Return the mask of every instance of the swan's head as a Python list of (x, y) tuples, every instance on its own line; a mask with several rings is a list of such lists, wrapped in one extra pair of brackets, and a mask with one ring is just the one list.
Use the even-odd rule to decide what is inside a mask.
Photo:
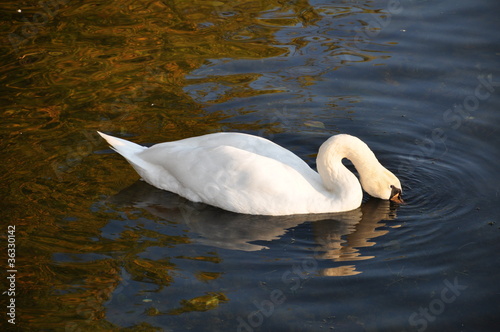
[(371, 172), (370, 176), (361, 176), (360, 181), (364, 190), (370, 195), (374, 197), (386, 200), (390, 200), (395, 202), (399, 204), (403, 204), (401, 184), (398, 178), (391, 172), (385, 168), (381, 166), (380, 170), (376, 172)]

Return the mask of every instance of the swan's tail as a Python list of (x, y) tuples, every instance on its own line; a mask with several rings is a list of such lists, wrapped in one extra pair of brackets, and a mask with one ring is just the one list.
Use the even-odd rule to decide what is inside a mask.
[(135, 162), (137, 158), (134, 156), (138, 153), (143, 151), (148, 148), (126, 140), (108, 135), (102, 133), (98, 131), (98, 134), (106, 140), (110, 144), (111, 148), (117, 152), (125, 158), (130, 162)]

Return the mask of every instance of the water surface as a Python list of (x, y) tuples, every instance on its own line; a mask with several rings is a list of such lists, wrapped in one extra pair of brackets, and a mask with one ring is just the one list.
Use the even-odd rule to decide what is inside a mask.
[[(2, 327), (22, 331), (85, 331), (89, 330), (202, 331), (495, 331), (500, 310), (499, 261), (500, 238), (499, 201), (500, 94), (498, 5), (491, 1), (173, 1), (60, 1), (48, 2), (4, 2), (2, 17), (0, 122), (2, 235), (7, 240), (7, 225), (16, 226), (16, 326), (2, 319)], [(189, 201), (141, 182), (131, 167), (96, 135), (98, 129), (145, 145), (220, 131), (238, 131), (263, 136), (285, 146), (314, 167), (317, 149), (331, 134), (348, 133), (362, 138), (375, 152), (381, 161), (401, 179), (407, 205), (397, 207), (367, 197), (359, 210), (338, 214), (280, 217), (240, 216)]]

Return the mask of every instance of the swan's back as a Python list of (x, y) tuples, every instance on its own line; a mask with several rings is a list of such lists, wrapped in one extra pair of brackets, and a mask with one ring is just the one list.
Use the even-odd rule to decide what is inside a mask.
[(198, 148), (202, 149), (226, 146), (235, 148), (265, 157), (277, 160), (292, 167), (301, 173), (309, 174), (312, 169), (302, 159), (288, 150), (264, 138), (252, 135), (240, 133), (217, 133), (194, 137), (176, 141), (156, 144), (145, 151), (140, 155), (147, 159), (151, 158), (154, 159), (156, 155), (161, 154), (162, 150), (174, 147), (180, 149), (193, 149)]

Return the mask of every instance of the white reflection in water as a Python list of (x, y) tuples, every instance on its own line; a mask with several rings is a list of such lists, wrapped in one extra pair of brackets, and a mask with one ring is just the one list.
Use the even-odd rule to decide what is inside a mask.
[[(374, 256), (363, 256), (358, 249), (375, 245), (373, 239), (386, 234), (388, 230), (379, 228), (387, 225), (383, 222), (396, 219), (396, 207), (388, 201), (374, 199), (370, 199), (359, 208), (353, 211), (330, 214), (319, 214), (280, 216), (260, 216), (240, 214), (229, 212), (203, 204), (190, 202), (177, 195), (157, 189), (141, 181), (139, 181), (111, 198), (114, 203), (130, 205), (143, 209), (161, 219), (176, 223), (185, 225), (193, 232), (197, 233), (200, 237), (191, 240), (204, 245), (225, 249), (247, 251), (255, 251), (269, 248), (257, 243), (268, 242), (279, 239), (290, 229), (306, 222), (312, 222), (315, 246), (313, 259), (320, 260), (330, 260), (334, 262), (350, 262), (374, 258)], [(361, 273), (354, 265), (343, 265), (330, 268), (324, 268), (317, 271), (321, 276), (338, 276), (353, 275)], [(396, 223), (390, 227), (400, 227)]]

